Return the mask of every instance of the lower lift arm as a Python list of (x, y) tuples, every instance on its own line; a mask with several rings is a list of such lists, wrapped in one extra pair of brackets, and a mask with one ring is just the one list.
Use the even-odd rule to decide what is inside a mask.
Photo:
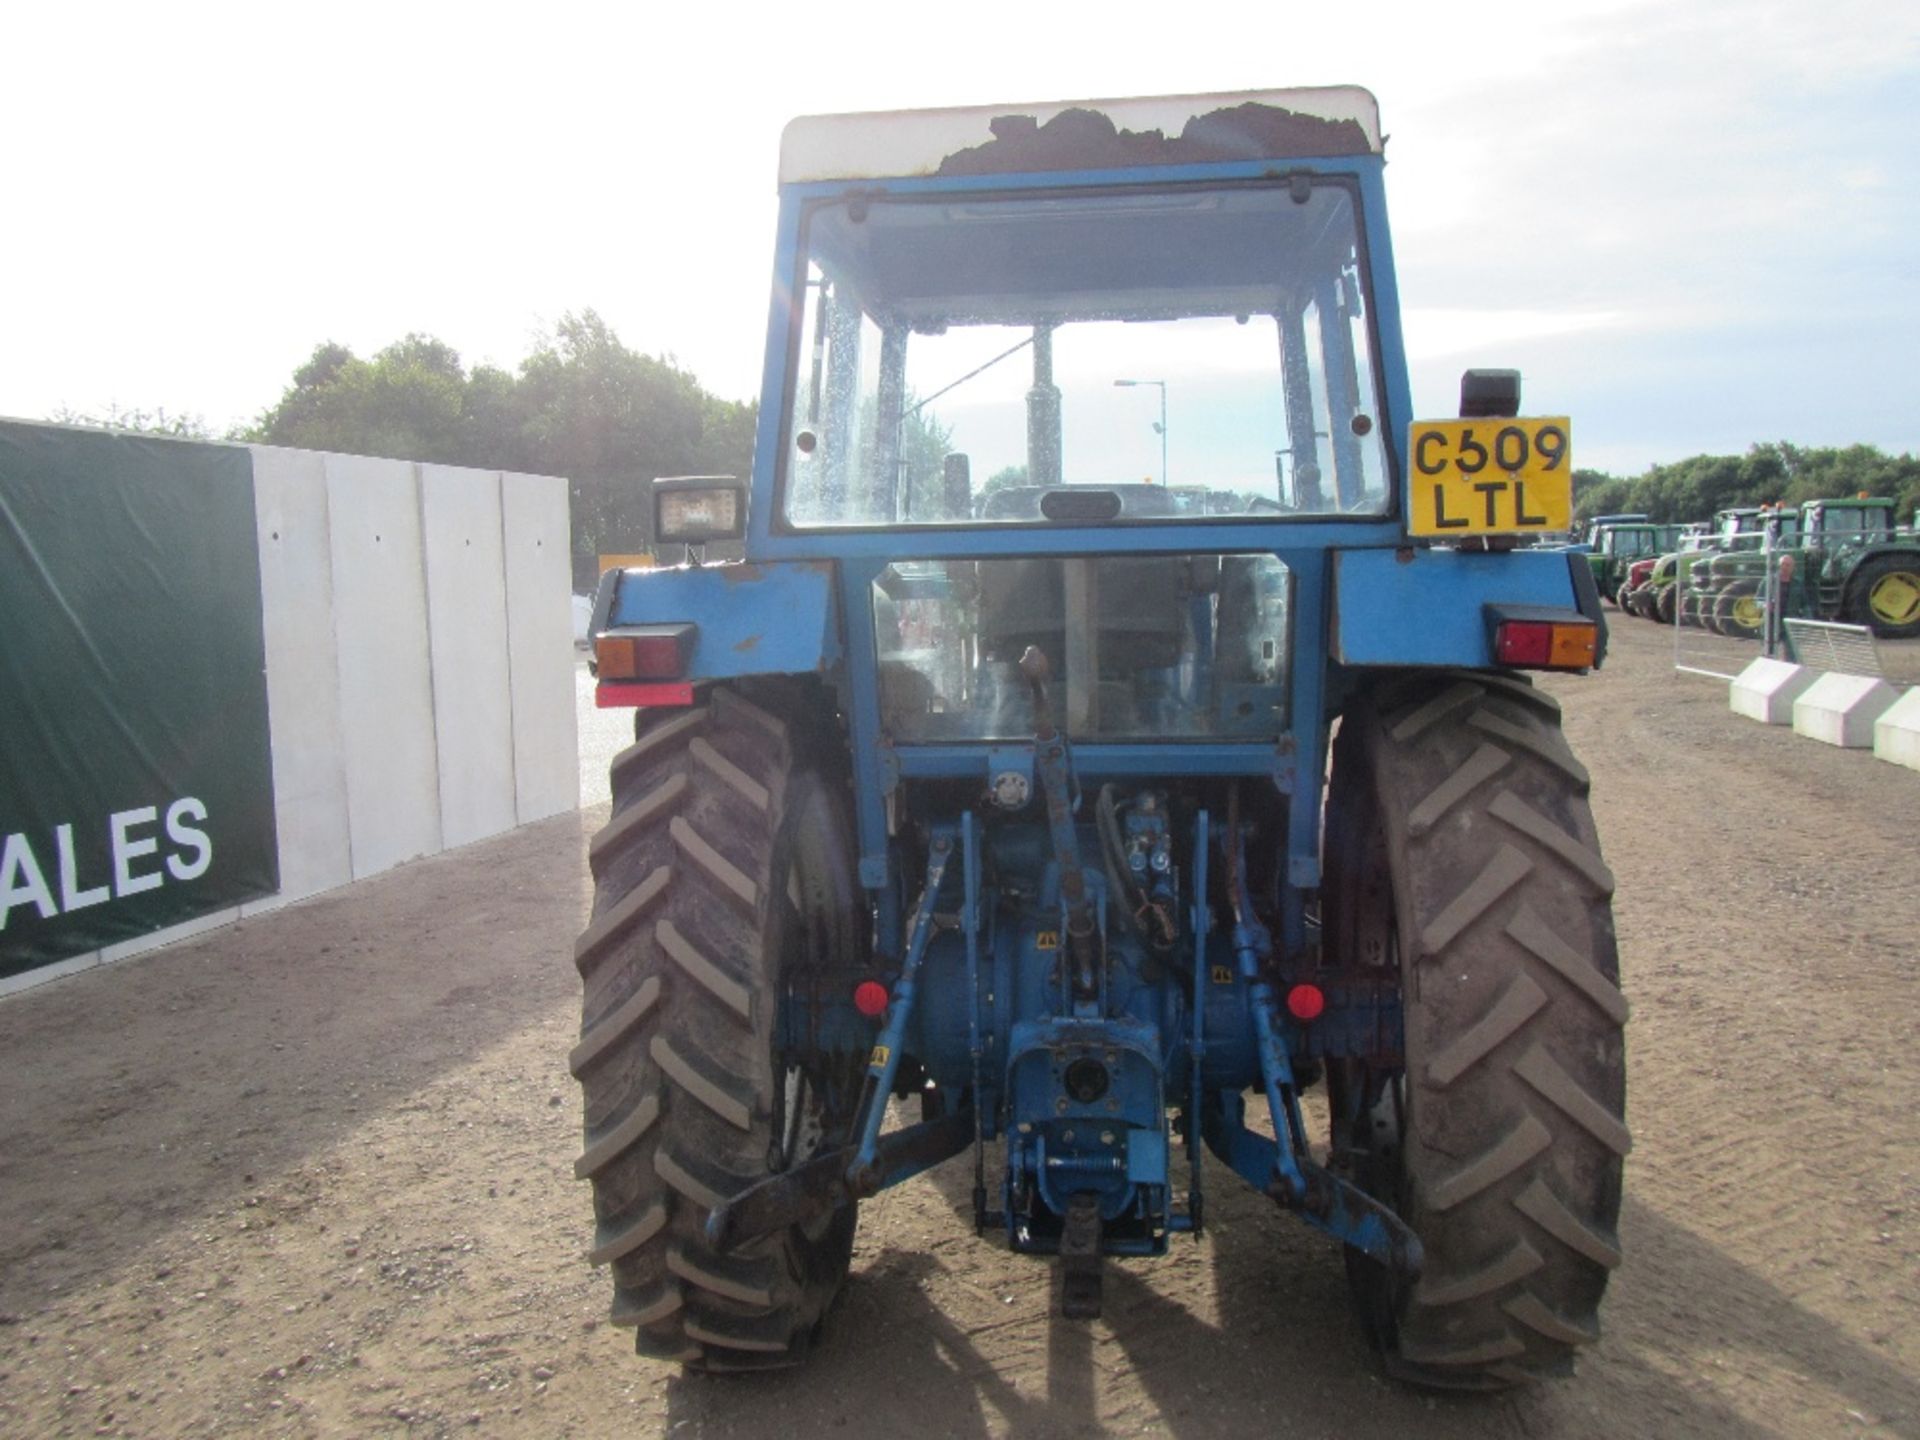
[(1214, 1146), (1243, 1177), (1281, 1204), (1410, 1281), (1417, 1278), (1424, 1260), (1417, 1235), (1387, 1206), (1315, 1163), (1310, 1156), (1289, 1055), (1277, 1018), (1277, 996), (1264, 971), (1273, 949), (1270, 934), (1254, 913), (1245, 875), (1244, 837), (1238, 822), (1238, 788), (1230, 795), (1228, 824), (1223, 836), (1236, 968), (1247, 984), (1263, 1085), (1276, 1140), (1257, 1135), (1220, 1107), (1211, 1115)]

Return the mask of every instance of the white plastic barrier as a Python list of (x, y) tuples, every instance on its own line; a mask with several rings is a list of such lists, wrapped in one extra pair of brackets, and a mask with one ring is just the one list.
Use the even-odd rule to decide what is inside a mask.
[(1878, 718), (1874, 725), (1873, 749), (1876, 757), (1920, 771), (1920, 689), (1910, 689)]
[(1755, 659), (1731, 682), (1729, 700), (1732, 712), (1771, 725), (1792, 724), (1794, 703), (1816, 680), (1818, 672), (1790, 662), (1761, 657)]
[(1881, 679), (1827, 672), (1797, 699), (1792, 710), (1794, 733), (1845, 748), (1870, 748), (1874, 743), (1874, 724), (1898, 699), (1898, 692)]

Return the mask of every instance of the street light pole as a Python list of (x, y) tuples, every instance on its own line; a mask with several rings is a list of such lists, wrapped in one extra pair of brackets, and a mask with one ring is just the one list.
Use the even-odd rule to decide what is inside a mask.
[(1167, 384), (1164, 380), (1150, 379), (1117, 379), (1112, 383), (1119, 388), (1149, 386), (1158, 387), (1160, 404), (1160, 421), (1155, 427), (1160, 436), (1162, 456), (1162, 475), (1161, 482), (1164, 488), (1168, 482), (1167, 449)]

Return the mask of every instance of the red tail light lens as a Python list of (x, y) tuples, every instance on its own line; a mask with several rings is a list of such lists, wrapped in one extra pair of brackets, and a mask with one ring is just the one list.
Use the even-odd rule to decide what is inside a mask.
[(594, 638), (598, 677), (603, 681), (627, 681), (674, 680), (683, 676), (694, 627), (690, 624), (627, 628), (605, 632)]
[(1598, 628), (1590, 622), (1562, 622), (1507, 620), (1497, 626), (1494, 639), (1494, 658), (1498, 665), (1513, 668), (1576, 670), (1593, 668), (1598, 653)]
[(1502, 666), (1530, 668), (1547, 666), (1551, 654), (1553, 625), (1546, 622), (1507, 621), (1500, 624), (1495, 637), (1495, 661)]

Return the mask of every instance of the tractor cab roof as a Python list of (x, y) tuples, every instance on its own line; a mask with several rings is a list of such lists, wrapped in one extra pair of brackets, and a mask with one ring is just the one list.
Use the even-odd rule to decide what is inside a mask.
[(825, 181), (1111, 169), (1244, 161), (1270, 161), (1382, 154), (1383, 145), (1376, 98), (1359, 86), (1339, 86), (1201, 95), (1020, 104), (803, 117), (789, 122), (783, 135), (779, 176), (782, 185)]

